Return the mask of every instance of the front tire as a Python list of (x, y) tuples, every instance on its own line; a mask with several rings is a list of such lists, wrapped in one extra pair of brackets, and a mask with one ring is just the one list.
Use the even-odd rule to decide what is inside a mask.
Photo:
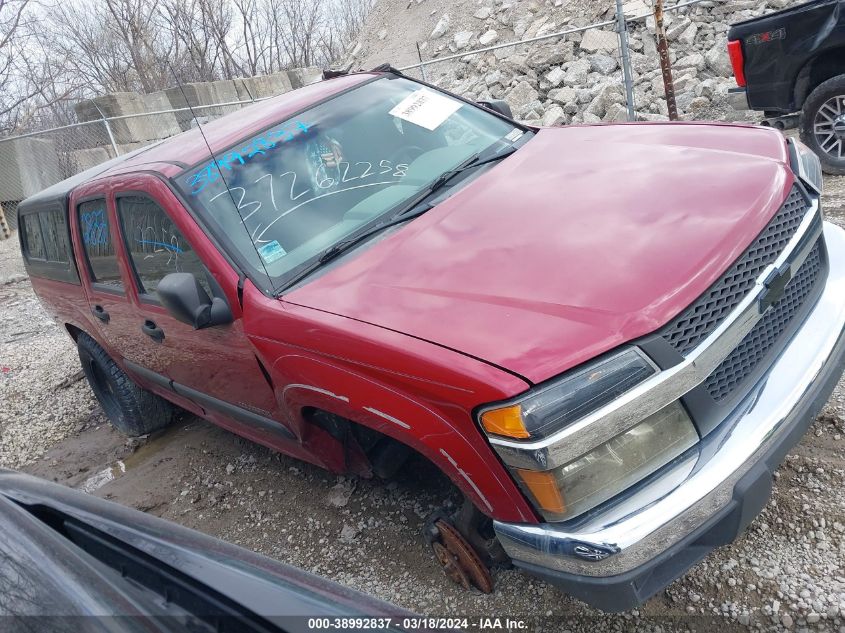
[(78, 351), (83, 371), (94, 394), (113, 426), (122, 433), (131, 437), (141, 436), (165, 427), (172, 421), (175, 411), (175, 406), (160, 397), (138, 386), (88, 334), (80, 333), (77, 340)]
[(816, 153), (820, 160), (825, 173), (837, 175), (845, 175), (845, 73), (827, 80), (814, 89), (805, 101), (800, 117), (800, 136), (802, 141)]

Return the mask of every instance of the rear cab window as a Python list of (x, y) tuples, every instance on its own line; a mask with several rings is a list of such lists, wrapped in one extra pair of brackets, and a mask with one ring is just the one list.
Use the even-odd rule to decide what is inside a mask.
[(113, 292), (123, 292), (123, 284), (118, 263), (107, 210), (105, 198), (98, 198), (80, 203), (77, 207), (80, 235), (83, 246), (92, 284), (96, 285), (98, 289)]
[(35, 259), (47, 261), (45, 246), (41, 229), (41, 213), (32, 213), (21, 218), (22, 229), (22, 235), (25, 253), (29, 259)]
[(25, 262), (28, 272), (32, 276), (75, 283), (79, 282), (78, 276), (70, 250), (69, 231), (66, 214), (63, 206), (31, 212), (22, 210), (20, 216), (20, 239)]

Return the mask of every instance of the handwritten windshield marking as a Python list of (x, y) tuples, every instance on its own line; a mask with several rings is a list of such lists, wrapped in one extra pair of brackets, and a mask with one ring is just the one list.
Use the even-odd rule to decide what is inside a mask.
[(275, 210), (279, 210), (275, 200), (273, 180), (273, 176), (270, 172), (261, 176), (254, 181), (254, 184), (256, 184), (261, 180), (268, 178), (271, 202)]
[(369, 167), (357, 178), (363, 179), (367, 177), (372, 174), (372, 163), (365, 161), (355, 162), (356, 165), (366, 164)]
[(308, 193), (308, 189), (304, 189), (303, 191), (297, 194), (294, 194), (294, 188), (296, 184), (297, 174), (293, 171), (287, 171), (279, 175), (280, 179), (287, 175), (292, 175), (292, 180), (290, 190), (290, 198), (293, 202)]
[(345, 165), (341, 179), (342, 184), (356, 179), (364, 179), (376, 173), (372, 171), (372, 164), (368, 161), (359, 161), (354, 163), (355, 166), (362, 165), (367, 165), (367, 168), (363, 170), (363, 172), (357, 176), (348, 177), (348, 173), (351, 165), (352, 164), (346, 161), (341, 161), (337, 164), (340, 166)]
[[(408, 165), (403, 163), (393, 164), (391, 160), (384, 159), (377, 162), (381, 170), (378, 175), (390, 174), (395, 180), (375, 182), (345, 187), (324, 192), (327, 188), (339, 184), (333, 179), (329, 178), (317, 183), (319, 194), (302, 201), (281, 213), (266, 226), (261, 218), (254, 227), (250, 227), (247, 221), (260, 212), (265, 205), (259, 200), (245, 201), (247, 195), (257, 193), (242, 186), (233, 186), (212, 196), (208, 202), (213, 203), (220, 197), (230, 196), (234, 202), (242, 223), (254, 244), (267, 244), (268, 240), (262, 239), (268, 229), (280, 219), (301, 207), (324, 197), (366, 187), (398, 184), (406, 173)], [(318, 193), (307, 187), (300, 191), (296, 191), (298, 174), (293, 170), (280, 173), (277, 178), (291, 177), (290, 190), (278, 197), (272, 172), (264, 174), (253, 180), (254, 185), (266, 179), (269, 187), (270, 201), (275, 211), (280, 211), (279, 204), (286, 198), (294, 203), (310, 193)], [(364, 179), (377, 174), (371, 161), (360, 161), (353, 163), (346, 161), (339, 161), (338, 166), (343, 172), (343, 176), (338, 179), (340, 183)], [(349, 172), (354, 168), (355, 172), (363, 166), (361, 174), (349, 176)], [(327, 186), (325, 180), (331, 181)]]
[(239, 151), (230, 151), (218, 159), (214, 159), (187, 178), (185, 182), (191, 188), (190, 195), (196, 195), (203, 191), (207, 186), (213, 184), (219, 180), (223, 169), (231, 172), (237, 167), (243, 165), (250, 159), (258, 155), (265, 155), (266, 151), (273, 149), (282, 144), (293, 140), (302, 135), (311, 128), (311, 124), (298, 120), (291, 122), (287, 122), (278, 128), (255, 138)]
[(381, 182), (376, 182), (363, 184), (336, 190), (321, 194), (304, 201), (294, 206), (282, 213), (268, 224), (260, 234), (258, 234), (259, 240), (273, 224), (295, 210), (315, 200), (331, 196), (348, 191), (368, 187), (382, 185), (397, 184), (396, 181), (383, 181)]

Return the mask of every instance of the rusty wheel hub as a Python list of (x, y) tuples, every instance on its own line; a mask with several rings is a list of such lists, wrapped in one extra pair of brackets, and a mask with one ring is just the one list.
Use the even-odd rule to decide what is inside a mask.
[(447, 522), (441, 519), (434, 524), (438, 531), (440, 540), (431, 542), (435, 556), (449, 578), (454, 582), (468, 589), (473, 585), (484, 593), (492, 593), (493, 583), (489, 570), (476, 553), (472, 547), (456, 529)]

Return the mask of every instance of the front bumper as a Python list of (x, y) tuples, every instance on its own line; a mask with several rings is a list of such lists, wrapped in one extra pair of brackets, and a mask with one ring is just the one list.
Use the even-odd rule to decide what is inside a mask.
[(545, 578), (588, 603), (608, 611), (620, 611), (637, 605), (673, 581), (717, 546), (731, 542), (764, 507), (771, 492), (772, 474), (784, 456), (800, 439), (837, 384), (845, 364), (845, 231), (825, 222), (824, 231), (830, 264), (826, 287), (802, 325), (760, 382), (719, 427), (688, 453), (617, 504), (565, 524), (517, 524), (493, 522), (499, 540), (516, 565)]

